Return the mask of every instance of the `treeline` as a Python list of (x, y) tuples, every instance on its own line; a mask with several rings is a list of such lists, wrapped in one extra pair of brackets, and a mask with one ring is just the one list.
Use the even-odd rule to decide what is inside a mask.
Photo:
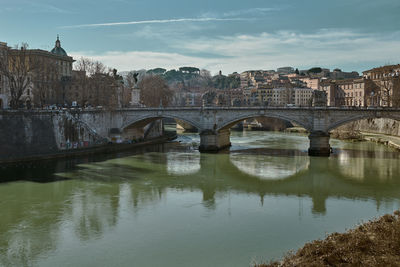
[(169, 85), (174, 86), (179, 86), (183, 88), (195, 87), (210, 88), (214, 88), (223, 90), (226, 89), (231, 89), (240, 87), (240, 77), (237, 73), (231, 74), (227, 76), (220, 74), (213, 76), (212, 77), (209, 71), (204, 69), (200, 70), (199, 68), (193, 67), (182, 67), (177, 70), (176, 69), (168, 70), (161, 68), (157, 68), (148, 70), (145, 74), (157, 75), (162, 77)]

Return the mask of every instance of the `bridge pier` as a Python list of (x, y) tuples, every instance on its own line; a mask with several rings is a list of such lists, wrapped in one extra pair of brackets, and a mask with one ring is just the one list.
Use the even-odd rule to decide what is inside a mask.
[(310, 141), (310, 146), (308, 150), (308, 154), (311, 156), (329, 157), (331, 153), (331, 148), (329, 142), (330, 138), (330, 134), (320, 131), (312, 131), (308, 137)]
[(231, 146), (230, 137), (230, 130), (228, 129), (226, 130), (221, 130), (217, 132), (216, 131), (208, 130), (202, 131), (200, 134), (200, 142), (199, 151), (202, 152), (217, 152), (227, 147)]

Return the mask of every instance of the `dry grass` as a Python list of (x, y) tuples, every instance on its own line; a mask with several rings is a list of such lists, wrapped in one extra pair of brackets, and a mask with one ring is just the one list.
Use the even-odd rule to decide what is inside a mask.
[(272, 262), (268, 264), (256, 265), (260, 267), (295, 266), (400, 266), (400, 211), (396, 211), (393, 215), (385, 215), (377, 220), (365, 223), (354, 229), (342, 234), (334, 233), (328, 236), (323, 240), (319, 240), (308, 243), (294, 254), (289, 255), (280, 262)]
[(360, 131), (353, 130), (351, 131), (345, 131), (335, 130), (331, 132), (331, 137), (337, 139), (344, 140), (363, 141), (363, 137)]

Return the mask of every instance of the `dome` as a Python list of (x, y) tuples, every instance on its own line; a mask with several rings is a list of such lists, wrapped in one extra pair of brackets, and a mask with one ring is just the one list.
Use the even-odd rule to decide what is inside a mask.
[(62, 56), (68, 56), (64, 49), (60, 47), (56, 47), (52, 49), (51, 52), (51, 53)]
[(57, 35), (57, 39), (55, 43), (55, 47), (51, 50), (51, 53), (61, 56), (68, 56), (65, 50), (61, 47), (61, 43), (58, 36)]

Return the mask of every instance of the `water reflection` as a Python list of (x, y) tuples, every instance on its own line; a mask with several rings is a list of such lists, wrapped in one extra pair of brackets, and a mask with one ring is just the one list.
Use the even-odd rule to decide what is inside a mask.
[(256, 153), (252, 150), (243, 150), (225, 154), (204, 154), (194, 153), (190, 155), (186, 153), (149, 153), (87, 165), (80, 165), (81, 169), (71, 173), (59, 173), (61, 177), (71, 177), (75, 179), (114, 182), (122, 180), (129, 180), (132, 184), (132, 197), (141, 199), (134, 202), (143, 204), (149, 195), (147, 202), (151, 202), (162, 198), (163, 194), (171, 188), (179, 190), (198, 190), (202, 192), (204, 207), (215, 208), (215, 197), (217, 193), (225, 194), (232, 191), (258, 195), (262, 198), (267, 195), (278, 195), (309, 196), (313, 201), (313, 212), (322, 214), (326, 213), (325, 202), (330, 197), (344, 197), (352, 199), (364, 198), (378, 201), (382, 198), (398, 198), (400, 194), (392, 185), (399, 185), (399, 173), (398, 160), (380, 158), (378, 153), (375, 160), (371, 157), (362, 157), (364, 150), (355, 156), (354, 151), (350, 154), (344, 152), (330, 158), (312, 158), (305, 156), (303, 152), (294, 150), (289, 153), (285, 150), (258, 149)]
[(197, 152), (185, 153), (172, 152), (167, 154), (167, 168), (168, 174), (175, 175), (185, 175), (194, 174), (199, 171), (201, 167), (200, 164), (200, 153)]
[[(327, 206), (327, 199), (344, 199), (359, 203), (366, 201), (372, 202), (377, 209), (382, 205), (389, 205), (400, 202), (400, 170), (398, 154), (386, 149), (378, 148), (370, 149), (370, 143), (344, 145), (330, 158), (309, 158), (302, 149), (276, 148), (241, 149), (230, 153), (214, 154), (201, 154), (194, 151), (188, 153), (186, 148), (176, 144), (160, 146), (158, 151), (153, 150), (138, 154), (89, 163), (84, 161), (72, 170), (61, 166), (48, 168), (58, 173), (53, 183), (12, 182), (0, 184), (0, 265), (9, 266), (25, 266), (40, 265), (41, 260), (58, 253), (65, 246), (90, 242), (103, 238), (106, 234), (131, 224), (133, 229), (138, 229), (134, 236), (140, 240), (148, 240), (140, 231), (148, 226), (160, 231), (164, 226), (162, 219), (176, 216), (177, 205), (192, 205), (190, 210), (201, 209), (208, 212), (207, 216), (221, 217), (224, 223), (225, 215), (218, 209), (223, 198), (233, 202), (243, 196), (256, 196), (262, 204), (271, 208), (265, 210), (271, 212), (275, 205), (280, 209), (280, 203), (292, 198), (311, 201), (306, 207), (312, 214), (320, 217), (327, 216), (331, 207)], [(187, 224), (185, 218), (179, 217), (175, 223), (183, 229)], [(23, 174), (19, 173), (15, 180), (24, 180)], [(200, 220), (202, 214), (194, 213), (195, 220)], [(299, 143), (302, 137), (295, 136), (294, 143)], [(269, 203), (272, 197), (276, 197), (276, 203)], [(42, 172), (43, 178), (47, 181), (46, 172)], [(287, 210), (288, 215), (298, 210)], [(252, 211), (252, 205), (243, 207)], [(36, 173), (35, 179), (39, 179), (40, 174)], [(235, 217), (239, 221), (243, 218)]]
[(379, 181), (383, 182), (391, 180), (395, 180), (399, 177), (400, 169), (399, 160), (400, 156), (398, 152), (379, 150), (373, 151), (342, 149), (337, 156), (337, 162), (333, 161), (334, 164), (338, 164), (343, 175), (348, 177), (348, 178), (360, 181), (373, 178), (374, 181)]
[(254, 150), (245, 151), (245, 153), (233, 153), (230, 155), (230, 159), (233, 165), (241, 171), (247, 174), (266, 180), (278, 180), (287, 178), (300, 172), (301, 171), (308, 169), (309, 161), (309, 157), (298, 151), (293, 152), (298, 152), (296, 156), (287, 156), (286, 151), (279, 150), (263, 149), (261, 152), (260, 148), (255, 154), (250, 152)]

